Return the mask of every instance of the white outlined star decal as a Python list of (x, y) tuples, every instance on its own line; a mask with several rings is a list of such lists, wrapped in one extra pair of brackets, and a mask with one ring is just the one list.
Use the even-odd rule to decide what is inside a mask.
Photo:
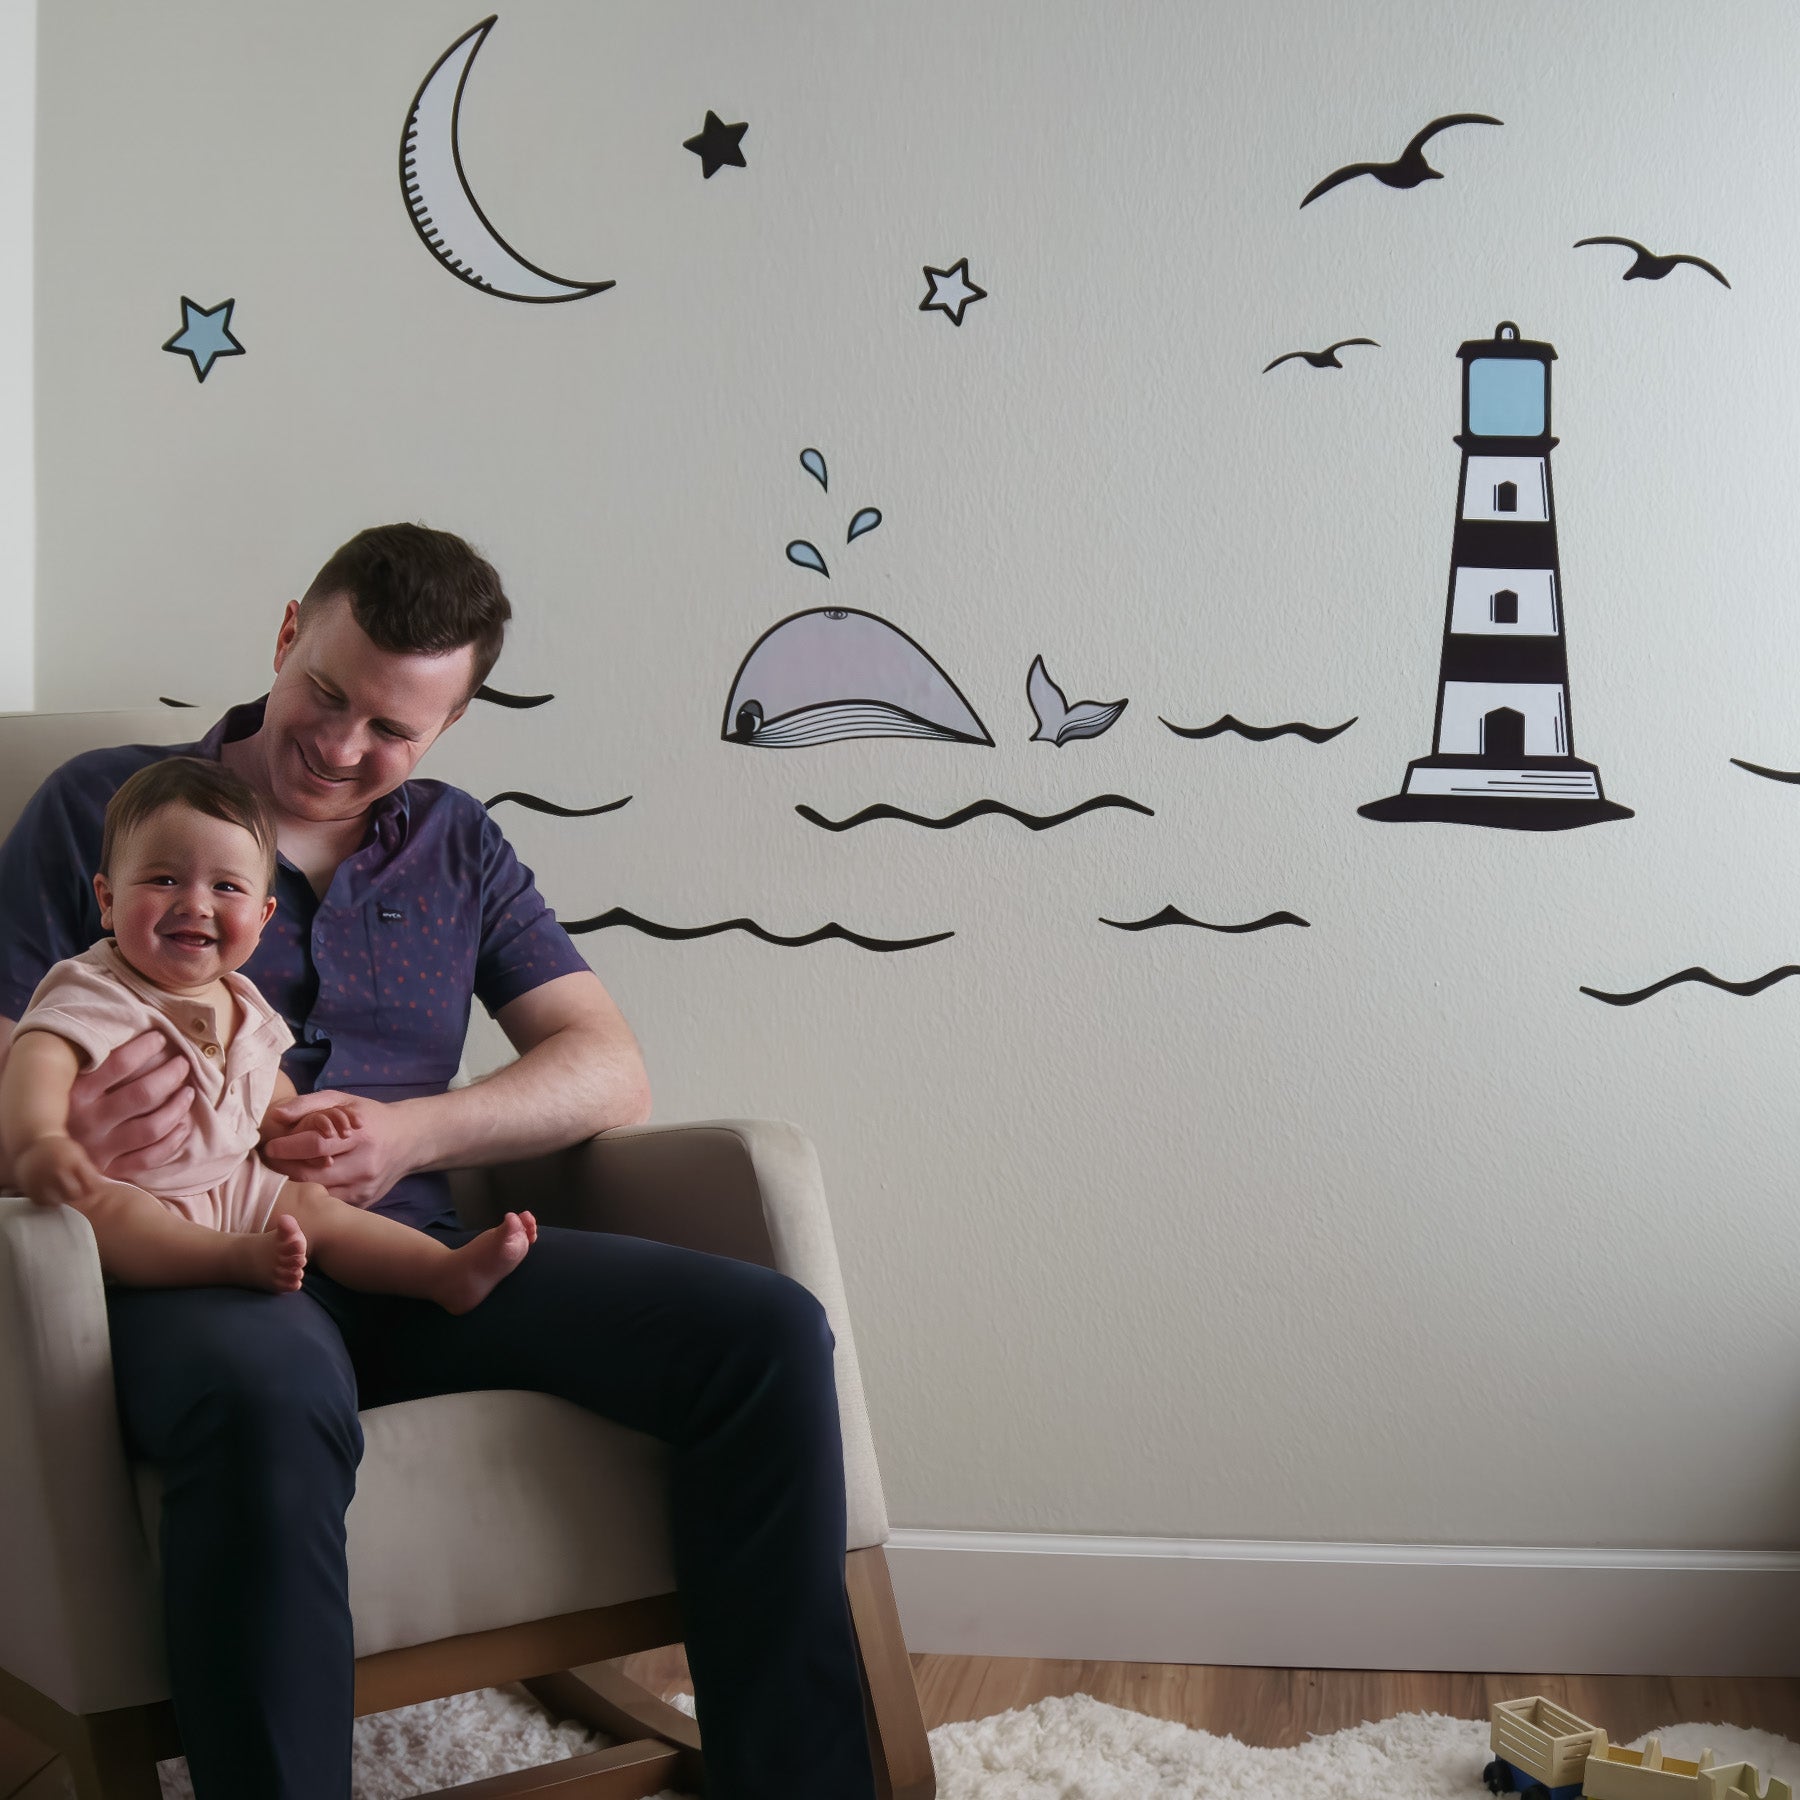
[(955, 326), (960, 327), (966, 306), (976, 300), (987, 297), (987, 291), (973, 284), (969, 277), (969, 259), (965, 256), (946, 270), (925, 265), (923, 271), (930, 283), (930, 290), (920, 306), (920, 311), (937, 310), (944, 312)]
[(206, 310), (184, 295), (181, 299), (184, 319), (183, 328), (162, 345), (163, 350), (187, 355), (191, 360), (197, 380), (203, 381), (217, 357), (244, 354), (244, 349), (229, 330), (235, 299), (228, 299), (214, 309)]

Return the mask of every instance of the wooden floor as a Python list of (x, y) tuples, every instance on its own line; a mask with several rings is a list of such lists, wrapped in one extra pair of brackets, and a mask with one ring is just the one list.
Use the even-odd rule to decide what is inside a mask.
[[(1085, 1693), (1115, 1705), (1269, 1747), (1288, 1746), (1319, 1734), (1402, 1712), (1435, 1712), (1484, 1719), (1493, 1700), (1542, 1693), (1625, 1743), (1660, 1725), (1684, 1721), (1715, 1722), (1766, 1730), (1800, 1741), (1800, 1680), (1453, 1674), (1299, 1670), (916, 1655), (911, 1659), (927, 1728), (1029, 1706), (1042, 1697)], [(0, 1800), (37, 1800), (52, 1793), (48, 1752), (0, 1721)], [(663, 1696), (690, 1688), (683, 1651), (673, 1648), (623, 1660), (624, 1671)]]

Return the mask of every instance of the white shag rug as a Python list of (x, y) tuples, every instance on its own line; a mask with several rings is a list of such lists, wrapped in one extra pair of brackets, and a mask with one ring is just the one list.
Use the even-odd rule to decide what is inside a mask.
[[(945, 1724), (929, 1733), (940, 1800), (1489, 1800), (1480, 1775), (1490, 1754), (1488, 1722), (1410, 1713), (1320, 1736), (1286, 1750), (1259, 1748), (1075, 1694), (973, 1721)], [(520, 1688), (485, 1690), (361, 1719), (355, 1727), (355, 1800), (408, 1800), (418, 1793), (604, 1748), (612, 1741), (571, 1722), (556, 1723)], [(1800, 1745), (1778, 1736), (1724, 1725), (1674, 1724), (1658, 1729), (1665, 1752), (1693, 1760), (1710, 1747), (1720, 1763), (1750, 1761), (1762, 1775), (1800, 1786)], [(163, 1800), (192, 1800), (184, 1762), (161, 1764)], [(692, 1716), (692, 1697), (681, 1693), (671, 1701)], [(666, 1789), (655, 1800), (690, 1800)]]

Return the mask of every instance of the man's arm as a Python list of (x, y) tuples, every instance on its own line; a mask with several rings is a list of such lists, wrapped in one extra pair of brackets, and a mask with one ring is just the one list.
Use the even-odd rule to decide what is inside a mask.
[[(381, 1104), (332, 1090), (304, 1096), (271, 1109), (271, 1116), (294, 1127), (288, 1135), (268, 1140), (264, 1158), (292, 1179), (318, 1181), (354, 1204), (369, 1205), (408, 1173), (492, 1164), (544, 1154), (613, 1127), (647, 1122), (652, 1108), (648, 1078), (635, 1036), (596, 975), (582, 970), (555, 978), (509, 1001), (494, 1015), (519, 1053), (518, 1059), (464, 1089)], [(309, 1127), (307, 1115), (323, 1106), (338, 1109), (355, 1121), (356, 1134), (332, 1154), (333, 1142)]]

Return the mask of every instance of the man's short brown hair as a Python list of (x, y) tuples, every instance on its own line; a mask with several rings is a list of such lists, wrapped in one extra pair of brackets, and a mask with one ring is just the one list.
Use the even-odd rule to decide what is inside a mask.
[(471, 699), (498, 661), (511, 608), (496, 570), (460, 537), (417, 524), (401, 523), (367, 528), (340, 547), (318, 572), (299, 604), (300, 629), (321, 603), (341, 594), (348, 597), (356, 623), (377, 647), (392, 653), (445, 654), (469, 645), (475, 652)]
[(265, 893), (273, 887), (277, 852), (277, 821), (269, 801), (247, 782), (218, 763), (193, 757), (177, 756), (156, 761), (133, 774), (115, 792), (105, 811), (99, 873), (110, 878), (113, 859), (124, 839), (149, 818), (169, 805), (183, 805), (199, 813), (243, 827), (255, 839), (264, 856), (263, 876)]

